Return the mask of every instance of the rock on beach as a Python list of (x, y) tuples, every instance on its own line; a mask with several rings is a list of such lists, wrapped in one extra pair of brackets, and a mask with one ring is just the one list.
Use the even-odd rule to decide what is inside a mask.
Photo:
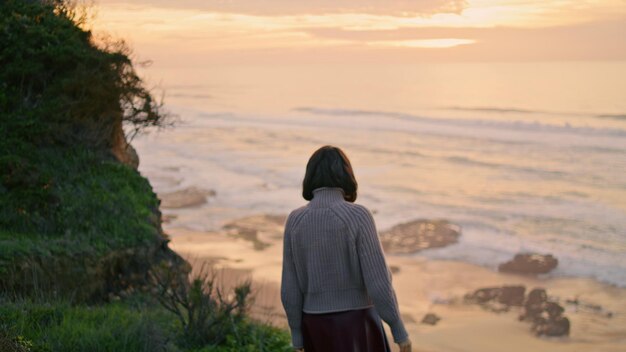
[(521, 274), (546, 274), (558, 266), (558, 260), (553, 255), (549, 254), (521, 253), (516, 255), (513, 259), (507, 262), (500, 264), (498, 268), (500, 272), (516, 273)]
[(511, 306), (521, 306), (521, 313), (518, 320), (531, 323), (531, 332), (538, 336), (568, 336), (570, 332), (570, 320), (562, 314), (566, 310), (556, 302), (550, 301), (546, 290), (542, 288), (534, 288), (525, 296), (526, 287), (522, 286), (503, 286), (501, 287), (491, 287), (478, 289), (471, 293), (466, 294), (464, 298), (465, 302), (469, 304), (477, 304), (486, 309), (497, 313), (509, 311)]

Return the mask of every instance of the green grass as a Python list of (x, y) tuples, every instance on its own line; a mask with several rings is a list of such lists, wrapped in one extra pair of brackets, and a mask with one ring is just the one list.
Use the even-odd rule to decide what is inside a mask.
[(120, 163), (106, 152), (77, 147), (61, 146), (39, 148), (36, 153), (28, 153), (28, 142), (15, 142), (12, 155), (5, 141), (0, 141), (0, 294), (67, 294), (82, 300), (90, 299), (102, 291), (111, 270), (127, 264), (135, 252), (146, 251), (159, 246), (163, 238), (161, 233), (157, 198), (148, 181), (132, 168)]
[[(289, 336), (285, 331), (253, 321), (243, 313), (237, 320), (225, 313), (216, 318), (225, 333), (220, 340), (189, 341), (189, 334), (179, 319), (156, 302), (154, 296), (142, 296), (137, 293), (150, 288), (149, 274), (158, 263), (168, 265), (186, 274), (182, 259), (167, 249), (160, 222), (159, 202), (148, 181), (135, 170), (118, 162), (112, 155), (112, 147), (119, 147), (123, 128), (134, 134), (149, 128), (169, 125), (167, 116), (136, 73), (130, 57), (130, 50), (121, 40), (97, 44), (89, 31), (82, 28), (85, 18), (66, 0), (36, 1), (0, 0), (0, 351), (74, 352), (163, 351), (178, 352), (289, 351)], [(136, 293), (122, 302), (114, 300), (130, 292)]]
[[(0, 195), (0, 288), (7, 292), (31, 291), (54, 286), (70, 292), (78, 291), (77, 298), (88, 299), (98, 287), (89, 286), (89, 281), (100, 280), (106, 274), (102, 266), (106, 260), (110, 265), (117, 255), (121, 264), (124, 250), (135, 250), (157, 246), (162, 237), (158, 215), (158, 200), (148, 181), (136, 171), (105, 155), (79, 148), (49, 148), (29, 157), (29, 164), (48, 180), (46, 188), (39, 193), (31, 187), (19, 188)], [(38, 204), (33, 208), (29, 208), (28, 203)], [(40, 287), (34, 287), (38, 284), (29, 280), (41, 282)]]
[(169, 341), (173, 340), (171, 324), (176, 323), (163, 312), (152, 310), (143, 311), (120, 303), (97, 306), (72, 306), (66, 303), (44, 303), (21, 302), (4, 304), (0, 309), (0, 325), (11, 336), (19, 336), (33, 344), (32, 351), (88, 351), (99, 352), (130, 351), (158, 351), (167, 350)]
[[(80, 282), (92, 275), (103, 260), (121, 250), (152, 247), (162, 240), (157, 198), (147, 180), (136, 171), (114, 159), (111, 150), (125, 125), (130, 131), (140, 131), (147, 127), (162, 125), (166, 117), (136, 74), (129, 56), (130, 51), (122, 41), (96, 45), (90, 32), (80, 27), (84, 19), (69, 1), (60, 0), (27, 2), (16, 0), (5, 0), (0, 7), (0, 136), (0, 292), (17, 293), (29, 284), (24, 282), (27, 275), (55, 282), (59, 274), (76, 269), (65, 276), (76, 275)], [(72, 284), (71, 280), (58, 285)]]
[(290, 341), (290, 335), (284, 330), (269, 325), (256, 323), (244, 322), (239, 327), (238, 333), (228, 336), (226, 342), (222, 346), (206, 347), (196, 350), (190, 350), (194, 352), (291, 352)]
[[(8, 249), (1, 258), (20, 256), (25, 250), (32, 251), (24, 242), (45, 242), (48, 249), (42, 249), (41, 254), (73, 254), (77, 251), (101, 253), (108, 250), (140, 244), (155, 238), (157, 234), (158, 220), (153, 213), (158, 207), (158, 200), (147, 180), (133, 169), (114, 160), (87, 150), (59, 148), (45, 150), (41, 150), (31, 163), (43, 174), (47, 175), (48, 182), (43, 197), (32, 190), (8, 192), (0, 196), (1, 220), (0, 240), (3, 248)], [(48, 207), (45, 218), (40, 210), (30, 210), (23, 204), (29, 200), (27, 198), (52, 198), (52, 205), (42, 199), (36, 200), (44, 202), (40, 207)]]
[(130, 55), (130, 49), (121, 41), (96, 44), (91, 32), (81, 28), (85, 19), (69, 0), (34, 1), (4, 0), (0, 9), (0, 128), (0, 231), (3, 251), (0, 259), (8, 260), (34, 250), (49, 250), (13, 238), (17, 236), (31, 240), (49, 242), (51, 252), (68, 250), (69, 256), (76, 253), (99, 254), (111, 249), (133, 246), (154, 236), (159, 221), (150, 218), (157, 207), (157, 200), (147, 181), (136, 172), (113, 159), (111, 149), (118, 144), (124, 127), (131, 131), (140, 132), (146, 128), (165, 125), (167, 119), (135, 71)]
[(30, 351), (55, 352), (155, 352), (159, 351), (212, 352), (278, 352), (290, 350), (288, 333), (278, 328), (248, 320), (240, 321), (222, 346), (205, 346), (201, 348), (185, 348), (179, 323), (171, 314), (158, 306), (146, 304), (145, 298), (139, 298), (138, 301), (126, 301), (97, 306), (76, 305), (60, 302), (37, 303), (32, 301), (6, 302), (0, 306), (0, 332), (4, 332), (5, 339), (20, 340), (32, 345)]

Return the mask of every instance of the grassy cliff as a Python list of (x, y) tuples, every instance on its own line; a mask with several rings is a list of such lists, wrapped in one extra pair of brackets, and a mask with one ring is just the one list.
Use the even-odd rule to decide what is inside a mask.
[[(164, 124), (166, 119), (136, 74), (123, 43), (96, 45), (90, 33), (81, 29), (76, 12), (62, 2), (1, 1), (0, 11), (0, 291), (19, 294), (53, 292), (72, 297), (78, 301), (100, 300), (134, 282), (138, 283), (150, 264), (165, 259), (176, 261), (176, 256), (167, 249), (166, 240), (161, 230), (157, 198), (146, 179), (130, 166), (120, 163), (122, 152), (127, 149), (123, 128), (140, 131), (145, 128)], [(117, 277), (124, 277), (125, 284), (121, 285)]]
[[(167, 247), (167, 238), (161, 228), (159, 202), (148, 181), (135, 170), (137, 161), (125, 135), (168, 124), (168, 119), (136, 73), (124, 42), (96, 42), (91, 33), (81, 28), (86, 17), (62, 0), (36, 1), (0, 0), (0, 351), (278, 351), (287, 349), (289, 339), (285, 332), (253, 321), (247, 317), (245, 307), (250, 304), (248, 291), (240, 289), (237, 301), (223, 301), (207, 289), (207, 278), (188, 280), (188, 264)], [(168, 281), (154, 279), (163, 268), (176, 276)]]

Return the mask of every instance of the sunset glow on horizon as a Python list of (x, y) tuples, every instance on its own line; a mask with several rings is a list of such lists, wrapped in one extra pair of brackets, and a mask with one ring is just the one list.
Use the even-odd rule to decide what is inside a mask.
[(577, 1), (477, 0), (460, 1), (456, 0), (396, 1), (384, 6), (378, 1), (296, 2), (278, 0), (259, 2), (248, 0), (225, 2), (180, 1), (173, 3), (156, 0), (147, 0), (128, 2), (121, 0), (102, 0), (97, 3), (97, 15), (94, 27), (97, 33), (105, 32), (128, 39), (141, 55), (170, 64), (178, 62), (171, 57), (174, 53), (197, 61), (201, 57), (211, 62), (262, 62), (268, 58), (281, 57), (292, 63), (319, 58), (329, 61), (349, 61), (357, 57), (366, 60), (383, 58), (401, 62), (421, 60), (463, 61), (626, 60), (626, 2), (622, 0)]
[[(449, 48), (461, 45), (466, 45), (475, 43), (475, 40), (468, 39), (448, 38), (443, 38), (439, 39), (422, 39), (414, 40), (392, 41), (382, 41), (377, 45), (388, 46), (404, 47), (413, 48)], [(372, 43), (375, 45), (378, 43), (374, 42)]]

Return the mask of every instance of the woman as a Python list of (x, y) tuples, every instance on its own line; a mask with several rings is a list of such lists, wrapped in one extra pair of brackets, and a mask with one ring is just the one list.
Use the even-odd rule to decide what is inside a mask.
[(400, 345), (401, 352), (411, 352), (411, 343), (400, 316), (396, 297), (372, 215), (365, 207), (353, 203), (357, 196), (357, 184), (349, 160), (339, 148), (325, 145), (312, 155), (307, 165), (303, 185), (303, 197), (310, 202), (305, 206), (291, 212), (285, 225), (281, 297), (291, 331), (294, 350), (309, 352), (386, 352), (390, 350), (380, 317), (390, 326), (394, 341)]

